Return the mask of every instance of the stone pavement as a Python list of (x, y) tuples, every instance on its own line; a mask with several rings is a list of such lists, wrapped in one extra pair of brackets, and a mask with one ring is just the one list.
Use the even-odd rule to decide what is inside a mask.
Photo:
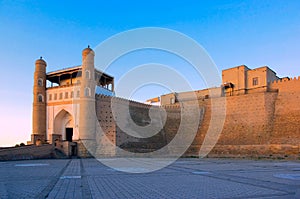
[[(36, 160), (20, 161), (0, 162), (0, 198), (94, 198), (208, 198), (300, 198), (300, 162), (294, 161), (282, 161), (221, 159), (180, 159), (171, 165), (165, 168), (154, 172), (137, 174), (121, 172), (107, 167), (94, 159), (74, 159), (56, 160), (51, 159), (47, 160)], [(133, 172), (142, 168), (126, 168)], [(106, 159), (106, 161), (116, 161), (116, 159)]]

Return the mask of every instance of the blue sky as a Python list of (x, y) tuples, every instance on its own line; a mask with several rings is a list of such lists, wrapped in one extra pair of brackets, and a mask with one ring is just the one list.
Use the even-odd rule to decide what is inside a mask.
[[(183, 33), (200, 43), (210, 55), (220, 70), (244, 64), (251, 68), (267, 65), (273, 69), (280, 76), (300, 76), (300, 61), (299, 57), (300, 47), (300, 0), (233, 1), (95, 1), (9, 1), (0, 1), (0, 60), (2, 72), (0, 80), (1, 93), (0, 104), (0, 146), (7, 146), (30, 140), (31, 126), (32, 87), (33, 83), (34, 61), (41, 56), (48, 62), (47, 71), (81, 64), (81, 50), (87, 46), (96, 47), (99, 43), (113, 35), (133, 28), (152, 27), (158, 27), (169, 28)], [(152, 50), (132, 53), (115, 62), (109, 73), (118, 79), (125, 72), (136, 65), (151, 62), (163, 63), (171, 66), (180, 72), (188, 64), (172, 55)], [(159, 93), (145, 87), (144, 91), (138, 92), (133, 96), (139, 100), (153, 97)], [(204, 85), (191, 73), (187, 72), (194, 89), (201, 89)]]

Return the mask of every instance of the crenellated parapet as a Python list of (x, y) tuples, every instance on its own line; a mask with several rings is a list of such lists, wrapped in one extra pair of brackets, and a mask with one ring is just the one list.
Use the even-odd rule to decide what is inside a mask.
[(281, 78), (278, 80), (273, 81), (268, 84), (278, 84), (287, 82), (291, 82), (300, 81), (300, 76), (296, 77), (290, 78), (289, 77)]
[(300, 91), (300, 76), (297, 77), (289, 78), (288, 77), (282, 78), (278, 80), (271, 82), (268, 84), (268, 88), (271, 90), (277, 90), (279, 92), (287, 92)]
[(142, 108), (146, 108), (148, 109), (153, 106), (139, 102), (127, 99), (119, 97), (103, 95), (101, 94), (96, 94), (96, 100), (102, 100), (108, 102), (112, 102), (117, 104), (121, 104), (125, 105), (129, 103), (130, 105), (130, 106)]

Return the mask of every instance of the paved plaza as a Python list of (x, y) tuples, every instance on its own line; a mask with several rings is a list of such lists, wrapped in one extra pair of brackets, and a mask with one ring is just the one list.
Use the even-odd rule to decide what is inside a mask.
[[(300, 198), (300, 162), (294, 161), (243, 160), (229, 159), (180, 159), (167, 167), (160, 170), (148, 173), (131, 173), (121, 172), (105, 166), (95, 159), (64, 159), (58, 160), (51, 159), (47, 160), (39, 160), (17, 161), (0, 162), (0, 198), (103, 198), (219, 198)], [(130, 171), (134, 172), (139, 168), (126, 168)], [(116, 161), (116, 159), (106, 159), (109, 161)]]

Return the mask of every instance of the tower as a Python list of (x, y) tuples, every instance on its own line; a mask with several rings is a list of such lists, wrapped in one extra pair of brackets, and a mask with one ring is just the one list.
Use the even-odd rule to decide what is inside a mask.
[(80, 139), (88, 150), (93, 150), (95, 142), (96, 121), (95, 102), (95, 87), (96, 85), (95, 80), (94, 57), (95, 55), (93, 50), (89, 46), (82, 51), (82, 73), (80, 87), (80, 97), (79, 120), (79, 137)]
[(31, 140), (32, 144), (40, 145), (41, 144), (46, 141), (46, 65), (47, 65), (45, 61), (41, 58), (37, 60), (36, 59), (35, 66), (34, 78), (33, 95), (33, 100), (32, 121), (32, 131)]

